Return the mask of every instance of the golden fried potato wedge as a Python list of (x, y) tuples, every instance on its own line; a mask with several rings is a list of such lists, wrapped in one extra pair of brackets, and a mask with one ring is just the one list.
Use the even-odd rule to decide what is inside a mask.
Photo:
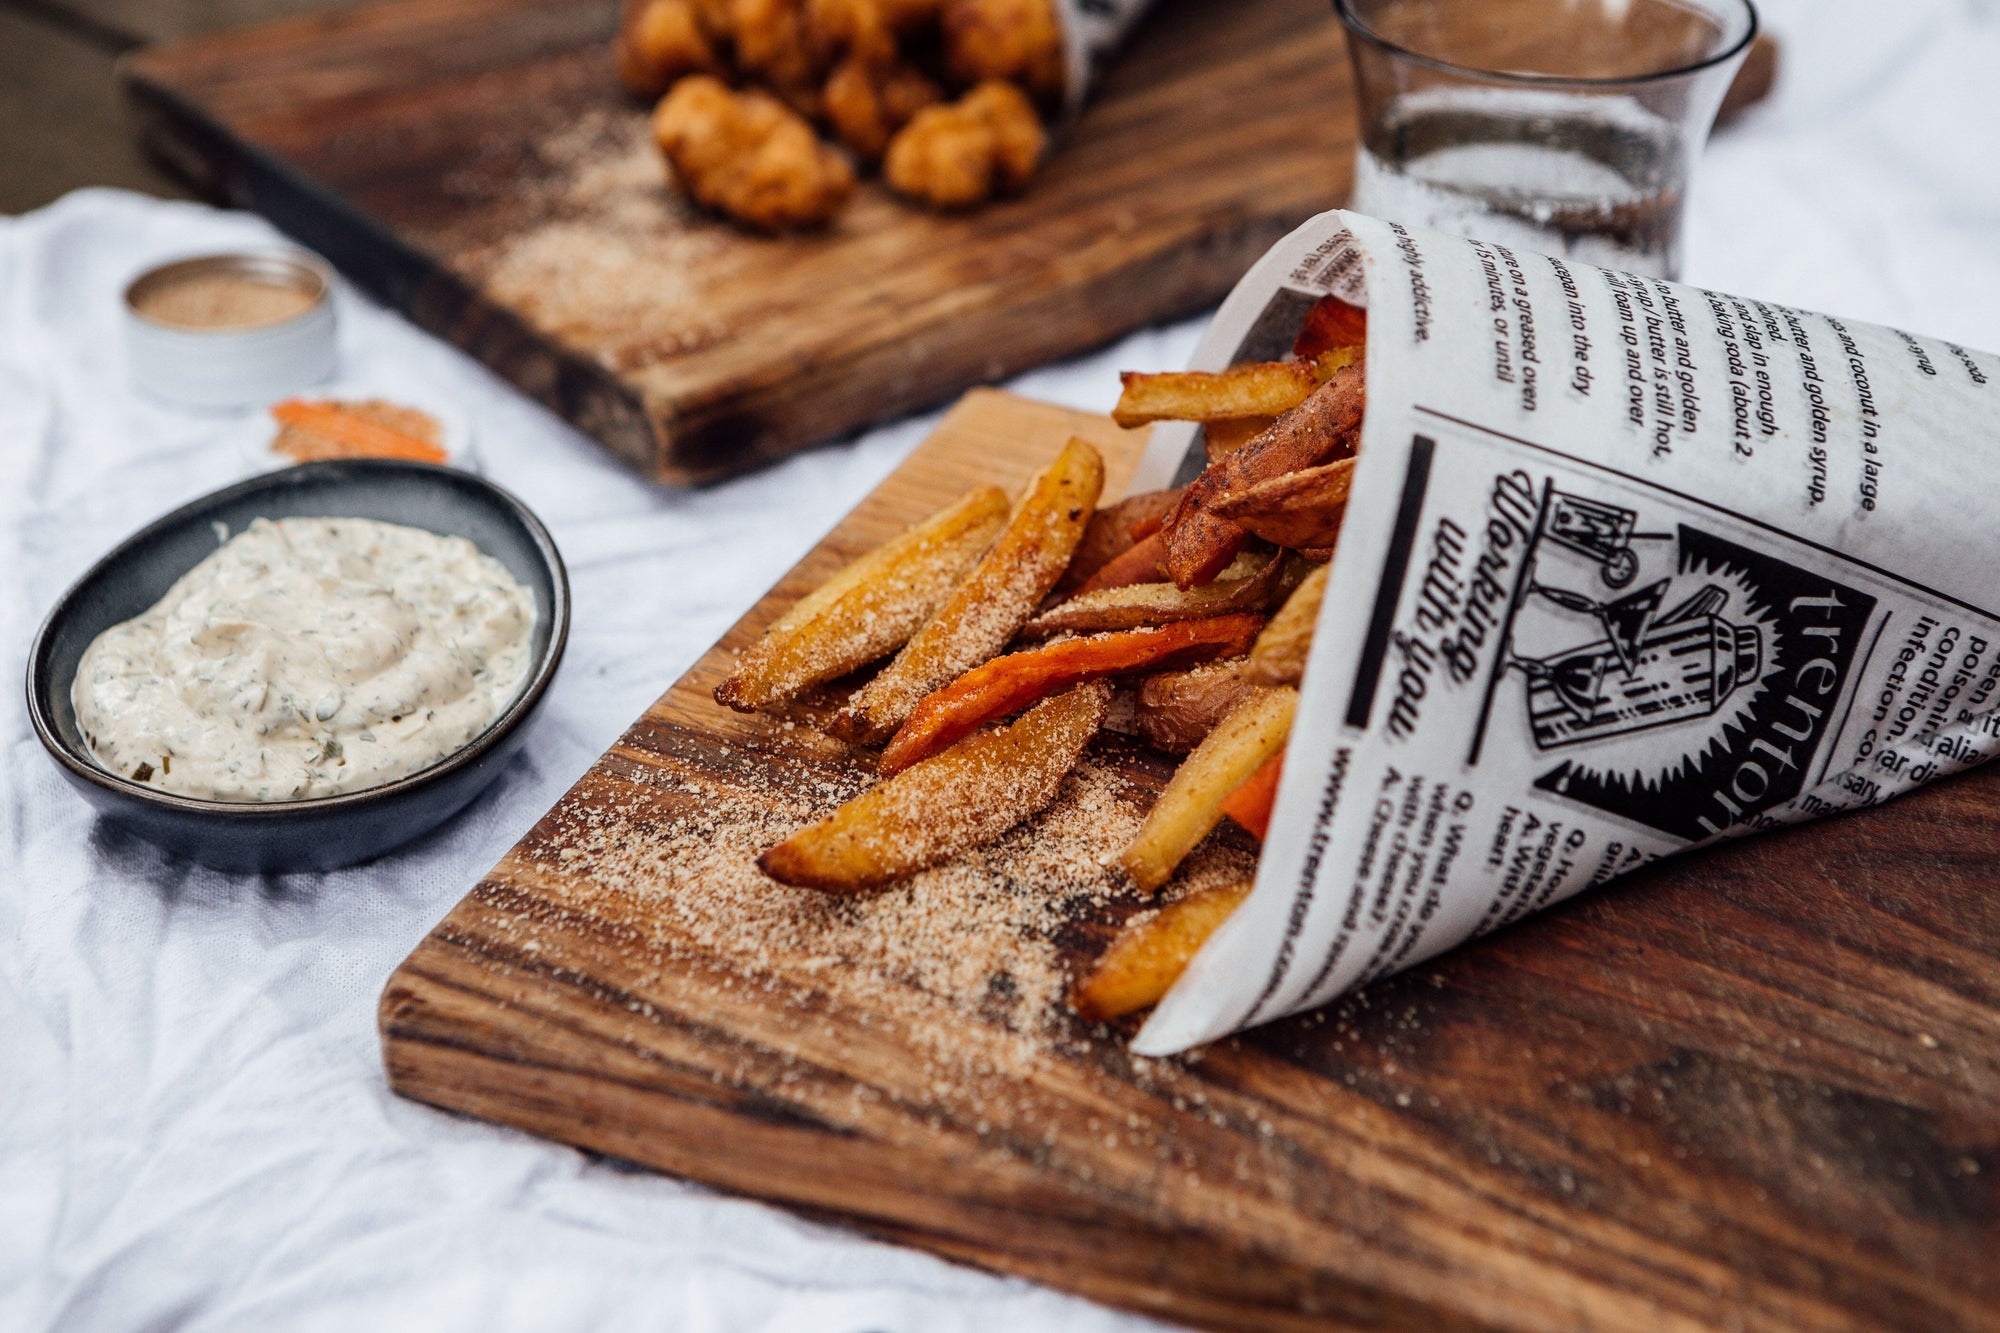
[(924, 696), (998, 653), (1010, 641), (1062, 575), (1094, 511), (1103, 484), (1104, 468), (1100, 453), (1086, 441), (1073, 437), (1055, 461), (1034, 479), (1001, 536), (940, 609), (875, 679), (858, 691), (831, 723), (833, 734), (856, 744), (876, 745), (888, 740)]
[(956, 503), (841, 569), (814, 591), (799, 600), (741, 656), (715, 692), (717, 701), (740, 711), (757, 711), (788, 701), (806, 688), (845, 674), (904, 645), (938, 609), (1006, 525), (1010, 503), (1004, 491), (990, 486), (973, 490)]
[(1132, 916), (1090, 972), (1070, 992), (1071, 1007), (1082, 1017), (1093, 1022), (1111, 1019), (1157, 1003), (1177, 981), (1201, 946), (1250, 894), (1253, 882), (1249, 880), (1199, 891), (1157, 909)]
[(823, 819), (764, 852), (757, 862), (766, 875), (783, 883), (835, 893), (856, 893), (920, 871), (987, 843), (1047, 806), (1105, 717), (1112, 691), (1110, 683), (1096, 680), (1039, 703), (1009, 727), (979, 732), (864, 792)]
[(1320, 565), (1307, 575), (1261, 633), (1250, 655), (1248, 677), (1253, 683), (1263, 686), (1296, 685), (1301, 681), (1311, 645), (1317, 620), (1328, 582), (1330, 566)]
[(1352, 457), (1254, 482), (1225, 492), (1212, 501), (1209, 512), (1234, 522), (1253, 535), (1291, 549), (1329, 549), (1335, 546), (1344, 516), (1356, 461)]
[(1287, 741), (1298, 700), (1296, 688), (1262, 689), (1239, 704), (1186, 758), (1159, 797), (1135, 839), (1120, 855), (1120, 862), (1143, 892), (1154, 892), (1169, 879), (1182, 860), (1222, 818), (1222, 802)]
[(1303, 361), (1251, 362), (1214, 372), (1192, 371), (1155, 373), (1122, 373), (1123, 392), (1112, 416), (1120, 425), (1128, 428), (1164, 420), (1208, 422), (1262, 416), (1271, 418), (1301, 404), (1320, 383), (1314, 363)]
[(1083, 592), (1030, 619), (1019, 631), (1026, 637), (1046, 637), (1061, 633), (1090, 633), (1155, 626), (1186, 620), (1196, 620), (1243, 611), (1262, 611), (1276, 603), (1285, 568), (1282, 557), (1267, 553), (1239, 560), (1211, 585), (1182, 591), (1169, 583), (1138, 583)]
[(1197, 747), (1222, 720), (1258, 688), (1249, 680), (1247, 656), (1203, 664), (1184, 670), (1160, 672), (1140, 679), (1136, 693), (1132, 729), (1157, 748), (1173, 753), (1186, 753)]

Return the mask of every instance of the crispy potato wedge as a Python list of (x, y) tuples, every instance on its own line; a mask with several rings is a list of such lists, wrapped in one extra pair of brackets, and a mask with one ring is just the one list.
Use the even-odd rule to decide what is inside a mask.
[(986, 723), (1016, 711), (1041, 698), (1093, 678), (1243, 653), (1263, 623), (1259, 616), (1233, 615), (1146, 629), (1068, 639), (987, 661), (921, 701), (885, 749), (880, 762), (884, 774), (901, 771), (948, 747)]
[(1212, 464), (1188, 487), (1161, 529), (1166, 547), (1165, 569), (1178, 587), (1187, 588), (1212, 581), (1229, 563), (1247, 535), (1241, 525), (1210, 510), (1218, 497), (1279, 476), (1354, 455), (1365, 404), (1365, 383), (1360, 365), (1349, 366), (1338, 372), (1297, 409), (1284, 415), (1269, 429), (1243, 448)]
[(1164, 582), (1166, 577), (1162, 563), (1165, 555), (1165, 541), (1161, 532), (1155, 531), (1134, 543), (1130, 548), (1100, 568), (1077, 589), (1077, 595), (1136, 584)]
[(1267, 834), (1281, 778), (1285, 749), (1281, 748), (1224, 800), (1222, 807), (1223, 813), (1231, 818), (1261, 842)]
[(1007, 523), (1009, 501), (1002, 489), (988, 486), (973, 491), (954, 504), (843, 568), (792, 606), (736, 663), (714, 693), (717, 701), (740, 711), (757, 711), (788, 701), (810, 686), (841, 676), (902, 646), (934, 614)]
[(1039, 704), (1011, 726), (980, 733), (866, 791), (821, 820), (764, 852), (757, 861), (763, 872), (782, 883), (834, 893), (856, 893), (920, 871), (985, 844), (1046, 807), (1102, 722), (1112, 693), (1109, 683), (1090, 682)]
[(1207, 421), (1278, 415), (1301, 404), (1320, 383), (1315, 366), (1309, 361), (1251, 362), (1215, 372), (1194, 371), (1151, 373), (1127, 372), (1121, 375), (1123, 390), (1113, 415), (1118, 424), (1129, 428), (1164, 420)]
[(927, 624), (915, 634), (888, 666), (856, 694), (829, 725), (836, 737), (860, 744), (879, 744), (891, 736), (925, 695), (995, 655), (1010, 641), (1062, 575), (1085, 530), (1101, 491), (1105, 467), (1097, 450), (1081, 438), (1072, 438), (1057, 459), (1031, 482), (1011, 520), (990, 549)]
[(1352, 457), (1274, 477), (1223, 493), (1211, 503), (1210, 512), (1234, 522), (1253, 535), (1291, 549), (1334, 548), (1343, 521), (1356, 460)]
[(1157, 909), (1141, 912), (1130, 919), (1090, 972), (1070, 992), (1070, 1005), (1083, 1019), (1105, 1021), (1156, 1004), (1177, 981), (1201, 946), (1250, 894), (1254, 882), (1248, 880), (1199, 891)]
[(1263, 686), (1296, 685), (1301, 681), (1328, 581), (1330, 566), (1321, 564), (1305, 577), (1259, 636), (1249, 659), (1249, 680)]
[(1285, 568), (1282, 556), (1267, 554), (1238, 560), (1238, 564), (1209, 585), (1184, 591), (1168, 583), (1141, 583), (1083, 592), (1029, 620), (1021, 629), (1022, 636), (1039, 638), (1062, 633), (1092, 633), (1162, 625), (1246, 611), (1268, 610), (1278, 597)]
[(1297, 689), (1282, 687), (1258, 691), (1236, 707), (1182, 763), (1158, 799), (1131, 845), (1120, 856), (1120, 862), (1143, 892), (1155, 892), (1169, 879), (1182, 860), (1220, 820), (1222, 802), (1287, 741), (1298, 698)]
[(1182, 670), (1158, 673), (1141, 679), (1136, 692), (1132, 730), (1160, 750), (1184, 754), (1196, 748), (1231, 711), (1258, 688), (1248, 679), (1248, 657), (1228, 658)]
[(1063, 576), (1055, 586), (1054, 596), (1066, 596), (1078, 590), (1096, 573), (1139, 541), (1157, 532), (1166, 514), (1178, 500), (1181, 487), (1131, 496), (1113, 505), (1100, 508), (1093, 514)]
[(1275, 423), (1275, 416), (1256, 416), (1210, 421), (1203, 424), (1205, 454), (1211, 462), (1235, 452)]
[(1293, 356), (1319, 363), (1343, 354), (1358, 360), (1366, 345), (1367, 311), (1330, 294), (1319, 299), (1309, 310), (1294, 344)]

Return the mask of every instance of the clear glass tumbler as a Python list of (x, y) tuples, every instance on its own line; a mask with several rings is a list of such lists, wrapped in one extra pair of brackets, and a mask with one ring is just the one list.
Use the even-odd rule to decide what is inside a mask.
[(1757, 31), (1757, 16), (1749, 0), (1333, 0), (1347, 28), (1359, 102), (1361, 134), (1352, 207), (1371, 215), (1660, 277), (1679, 277), (1681, 229), (1691, 172), (1723, 98)]

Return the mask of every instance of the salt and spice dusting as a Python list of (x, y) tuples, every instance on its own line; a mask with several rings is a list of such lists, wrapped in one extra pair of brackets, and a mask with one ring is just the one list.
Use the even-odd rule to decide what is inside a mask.
[[(745, 978), (806, 987), (842, 1007), (903, 1025), (940, 1077), (968, 1077), (1001, 1061), (1016, 1067), (1091, 1038), (1063, 1000), (1071, 978), (1062, 940), (1082, 923), (1109, 921), (1142, 905), (1113, 861), (1138, 830), (1152, 795), (1111, 761), (1093, 755), (1070, 772), (1050, 806), (989, 845), (873, 893), (849, 897), (784, 886), (759, 871), (756, 856), (861, 791), (871, 779), (858, 769), (763, 765), (756, 757), (721, 776), (679, 764), (641, 769), (645, 785), (621, 803), (576, 803), (554, 836), (533, 848), (554, 873), (536, 876), (543, 895), (637, 931), (668, 961), (687, 954), (718, 961)], [(1172, 892), (1191, 892), (1242, 878), (1254, 868), (1254, 852), (1213, 837), (1192, 856)]]

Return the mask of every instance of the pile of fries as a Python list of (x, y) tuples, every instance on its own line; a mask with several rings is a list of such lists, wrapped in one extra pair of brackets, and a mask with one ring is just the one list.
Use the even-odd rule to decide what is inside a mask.
[(787, 711), (801, 695), (889, 658), (834, 714), (826, 730), (851, 744), (879, 748), (880, 783), (762, 854), (762, 871), (784, 883), (845, 895), (873, 890), (984, 845), (1045, 808), (1109, 716), (1118, 691), (1131, 691), (1131, 728), (1161, 749), (1186, 755), (1118, 863), (1140, 893), (1165, 896), (1167, 906), (1135, 916), (1071, 994), (1072, 1007), (1089, 1020), (1114, 1018), (1157, 1002), (1203, 942), (1249, 892), (1249, 881), (1177, 896), (1170, 891), (1179, 865), (1226, 815), (1260, 840), (1268, 825), (1332, 553), (1344, 513), (1364, 409), (1365, 312), (1329, 296), (1316, 305), (1289, 359), (1210, 372), (1126, 375), (1116, 418), (1127, 427), (1168, 419), (1203, 423), (1210, 463), (1191, 485), (1099, 507), (1104, 463), (1089, 443), (1073, 438), (1013, 506), (996, 487), (979, 489), (839, 572), (770, 627), (716, 690), (717, 701), (744, 711)]

